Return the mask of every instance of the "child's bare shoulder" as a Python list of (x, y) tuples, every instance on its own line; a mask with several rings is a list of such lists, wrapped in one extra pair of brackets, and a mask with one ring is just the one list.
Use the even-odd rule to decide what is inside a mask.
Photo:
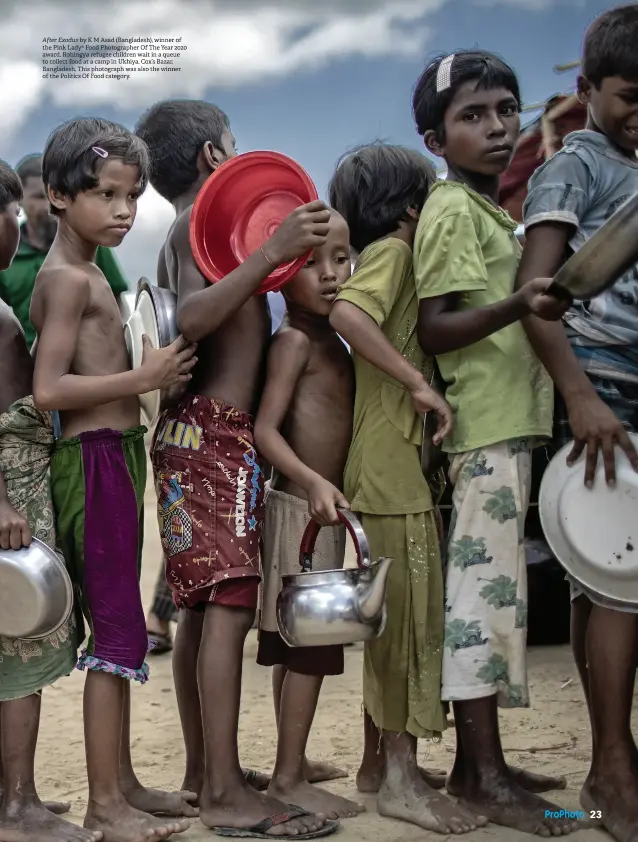
[(288, 324), (283, 323), (277, 330), (272, 337), (269, 351), (269, 356), (279, 358), (283, 356), (293, 358), (299, 361), (306, 361), (309, 359), (312, 345), (311, 340), (305, 332)]

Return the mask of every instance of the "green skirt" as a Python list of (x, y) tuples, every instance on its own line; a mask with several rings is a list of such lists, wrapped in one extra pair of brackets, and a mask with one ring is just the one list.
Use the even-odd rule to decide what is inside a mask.
[(362, 514), (362, 525), (368, 539), (373, 560), (383, 556), (395, 558), (388, 575), (386, 600), (387, 608), (387, 625), (381, 637), (365, 645), (363, 679), (363, 705), (378, 729), (399, 733), (407, 732), (418, 738), (439, 737), (447, 725), (441, 698), (441, 679), (444, 626), (444, 582), (437, 530), (433, 511), (425, 513), (394, 516)]

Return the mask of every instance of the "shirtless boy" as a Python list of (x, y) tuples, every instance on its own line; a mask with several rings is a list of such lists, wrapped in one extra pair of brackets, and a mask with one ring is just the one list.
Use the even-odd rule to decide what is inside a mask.
[(142, 538), (140, 522), (146, 474), (145, 428), (140, 426), (138, 395), (188, 379), (194, 361), (192, 348), (181, 338), (167, 348), (154, 350), (147, 344), (140, 369), (130, 370), (120, 313), (113, 292), (94, 261), (97, 246), (119, 246), (135, 219), (137, 199), (147, 183), (148, 153), (142, 141), (118, 125), (96, 119), (80, 119), (62, 125), (49, 138), (43, 160), (43, 177), (52, 212), (58, 219), (58, 233), (36, 280), (30, 315), (39, 339), (34, 374), (34, 399), (38, 410), (60, 410), (62, 432), (51, 461), (51, 484), (60, 544), (72, 574), (92, 635), (77, 667), (88, 670), (84, 702), (89, 801), (85, 822), (86, 828), (101, 831), (105, 842), (153, 842), (189, 828), (188, 820), (156, 820), (150, 813), (181, 815), (196, 812), (178, 796), (146, 790), (135, 778), (130, 760), (130, 680), (147, 681), (145, 659), (148, 643), (138, 578)]
[[(76, 827), (52, 814), (68, 811), (68, 804), (42, 804), (37, 794), (34, 779), (34, 763), (40, 715), (42, 689), (74, 670), (76, 655), (76, 629), (72, 620), (53, 637), (37, 643), (0, 637), (0, 735), (0, 838), (9, 842), (97, 842), (102, 834)], [(4, 303), (0, 303), (0, 547), (5, 550), (29, 546), (33, 534), (52, 548), (56, 546), (53, 510), (49, 489), (48, 457), (53, 441), (50, 417), (36, 410), (31, 399), (33, 368), (24, 333), (16, 317)], [(0, 161), (0, 270), (8, 269), (19, 242), (18, 203), (22, 197), (21, 180), (8, 165)], [(27, 650), (29, 658), (20, 657)]]
[(199, 358), (188, 393), (159, 420), (152, 449), (167, 577), (181, 613), (174, 649), (175, 682), (187, 754), (186, 786), (200, 795), (200, 819), (208, 827), (228, 836), (237, 831), (300, 839), (307, 833), (332, 833), (335, 825), (257, 792), (239, 765), (237, 739), (244, 640), (253, 623), (257, 606), (259, 578), (259, 543), (263, 519), (263, 477), (253, 445), (253, 420), (262, 387), (266, 347), (270, 339), (270, 313), (265, 295), (257, 294), (260, 285), (276, 267), (326, 242), (331, 212), (319, 201), (294, 211), (267, 242), (226, 277), (210, 285), (197, 268), (189, 242), (190, 215), (196, 195), (211, 173), (237, 152), (227, 117), (215, 105), (197, 101), (169, 101), (156, 104), (141, 119), (135, 131), (149, 146), (151, 161), (150, 180), (156, 190), (173, 205), (178, 216), (167, 237), (159, 277), (166, 277), (178, 297), (178, 327), (185, 337), (199, 343)]
[(276, 763), (268, 794), (333, 818), (354, 816), (363, 810), (359, 805), (310, 785), (306, 776), (306, 746), (324, 675), (342, 675), (344, 667), (343, 646), (289, 648), (279, 634), (276, 617), (276, 603), (284, 575), (299, 573), (299, 547), (311, 516), (324, 527), (318, 535), (313, 556), (313, 570), (332, 570), (344, 567), (345, 529), (339, 522), (336, 507), (350, 508), (342, 492), (344, 470), (351, 438), (354, 397), (354, 373), (349, 351), (330, 325), (328, 316), (338, 287), (351, 276), (348, 226), (342, 216), (332, 211), (328, 238), (283, 290), (287, 308), (285, 319), (275, 334), (269, 351), (266, 383), (255, 425), (255, 438), (258, 451), (273, 467), (275, 472), (266, 496), (262, 563), (264, 582), (257, 663), (273, 667), (273, 690), (279, 737)]

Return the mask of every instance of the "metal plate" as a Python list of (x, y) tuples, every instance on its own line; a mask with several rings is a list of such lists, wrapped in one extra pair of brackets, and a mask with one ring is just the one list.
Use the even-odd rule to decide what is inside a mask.
[(553, 284), (548, 291), (559, 296), (566, 293), (577, 300), (588, 300), (598, 295), (610, 286), (638, 261), (638, 193), (627, 200), (609, 219), (573, 256), (569, 258), (554, 278)]
[[(125, 338), (132, 368), (137, 368), (141, 365), (143, 352), (142, 338), (145, 333), (149, 337), (154, 348), (166, 347), (174, 341), (178, 335), (176, 320), (176, 296), (172, 291), (158, 287), (145, 278), (141, 278), (138, 283), (135, 308), (125, 326)], [(139, 396), (140, 407), (143, 423), (150, 429), (157, 423), (165, 396), (162, 392), (156, 390)]]
[[(600, 455), (592, 490), (584, 486), (585, 453), (570, 468), (565, 461), (574, 443), (569, 443), (559, 451), (546, 468), (539, 491), (539, 513), (542, 527), (548, 544), (557, 559), (565, 569), (585, 590), (614, 601), (620, 606), (638, 607), (638, 523), (635, 515), (638, 510), (638, 477), (624, 453), (618, 446), (615, 451), (617, 480), (615, 488), (609, 488), (605, 482), (603, 461)], [(638, 434), (629, 434), (634, 446), (638, 447)]]
[(63, 562), (47, 545), (34, 538), (31, 545), (17, 550), (0, 550), (0, 635), (10, 638), (31, 639), (37, 640), (49, 637), (57, 632), (70, 617), (73, 606), (73, 589), (69, 575)]

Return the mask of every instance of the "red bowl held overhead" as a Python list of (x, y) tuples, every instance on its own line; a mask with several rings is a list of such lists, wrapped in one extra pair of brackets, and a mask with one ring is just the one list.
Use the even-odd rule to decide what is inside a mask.
[[(285, 218), (298, 207), (319, 199), (316, 188), (306, 171), (294, 160), (282, 154), (269, 151), (255, 151), (241, 154), (223, 163), (207, 180), (197, 195), (190, 218), (190, 242), (196, 265), (209, 282), (215, 283), (233, 271), (270, 238)], [(276, 267), (261, 286), (259, 293), (278, 291), (295, 275), (308, 259), (306, 254), (289, 263)]]

